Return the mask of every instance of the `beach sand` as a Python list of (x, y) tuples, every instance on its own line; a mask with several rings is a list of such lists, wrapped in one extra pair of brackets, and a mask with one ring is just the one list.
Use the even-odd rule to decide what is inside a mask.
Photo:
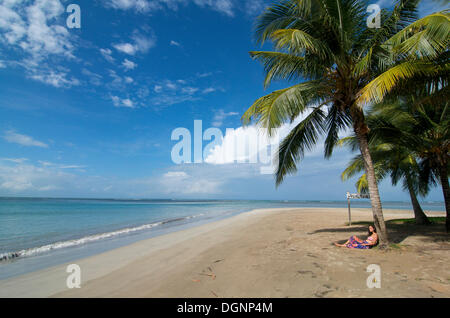
[[(413, 227), (409, 233), (394, 226), (389, 227), (391, 240), (399, 245), (386, 251), (378, 250), (354, 250), (335, 247), (332, 241), (343, 241), (355, 234), (365, 238), (367, 231), (365, 225), (346, 226), (347, 209), (294, 208), (286, 209), (256, 210), (227, 219), (154, 238), (74, 262), (81, 267), (81, 288), (69, 290), (66, 286), (67, 273), (65, 264), (0, 282), (0, 297), (220, 297), (426, 297), (450, 297), (450, 241), (442, 226), (432, 226), (418, 231)], [(381, 288), (369, 289), (366, 283), (369, 274), (366, 269), (372, 263), (381, 267)], [(352, 209), (353, 222), (372, 220), (372, 212), (367, 209)], [(384, 210), (385, 220), (414, 217), (411, 211)], [(426, 213), (435, 216), (443, 216), (443, 213)]]

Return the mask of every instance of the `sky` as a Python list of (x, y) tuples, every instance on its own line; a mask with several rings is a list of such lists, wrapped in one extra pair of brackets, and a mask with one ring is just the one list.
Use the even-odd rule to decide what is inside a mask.
[[(266, 160), (276, 144), (289, 130), (289, 125), (283, 126), (278, 135), (270, 140), (254, 126), (242, 127), (241, 116), (256, 99), (284, 85), (278, 82), (266, 90), (262, 89), (264, 74), (261, 65), (250, 59), (248, 52), (260, 48), (254, 41), (252, 29), (255, 18), (266, 6), (267, 1), (257, 0), (0, 0), (0, 196), (116, 198), (226, 199), (317, 200), (344, 200), (347, 191), (355, 192), (354, 179), (343, 183), (339, 177), (354, 154), (345, 149), (338, 149), (330, 161), (323, 159), (323, 144), (318, 145), (299, 165), (299, 173), (288, 178), (276, 189), (270, 165)], [(382, 200), (408, 201), (409, 195), (385, 180), (380, 185)], [(67, 9), (70, 4), (77, 4), (81, 11), (81, 28), (70, 28), (66, 21), (74, 11)], [(441, 9), (438, 5), (426, 0), (420, 7), (421, 16)], [(441, 189), (435, 188), (425, 200), (443, 202)], [(248, 140), (242, 149), (232, 152), (234, 140)], [(391, 1), (382, 0), (377, 3), (382, 7), (391, 5)], [(190, 151), (176, 152), (182, 145), (189, 146)], [(181, 163), (176, 159), (181, 155), (191, 159)]]

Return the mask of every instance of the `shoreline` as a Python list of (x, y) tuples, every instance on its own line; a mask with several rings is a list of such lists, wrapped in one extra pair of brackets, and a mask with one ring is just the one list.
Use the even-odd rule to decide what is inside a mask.
[[(266, 281), (264, 290), (256, 278), (267, 277), (269, 272), (276, 276), (283, 275), (276, 268), (283, 267), (312, 265), (307, 259), (309, 254), (323, 254), (329, 258), (336, 253), (346, 255), (355, 251), (332, 248), (329, 238), (346, 239), (349, 233), (361, 235), (361, 226), (344, 227), (348, 213), (346, 209), (326, 208), (278, 208), (276, 209), (260, 209), (242, 213), (232, 217), (144, 240), (100, 254), (72, 262), (79, 265), (81, 269), (81, 288), (68, 290), (66, 284), (67, 274), (65, 264), (0, 281), (0, 297), (216, 297), (285, 297), (294, 296), (317, 297), (321, 292), (307, 291), (315, 286), (327, 286), (316, 273), (307, 279), (309, 287), (293, 291), (289, 283), (292, 279), (278, 279)], [(336, 227), (338, 235), (320, 235), (324, 242), (316, 242), (317, 246), (302, 246), (309, 241), (309, 231), (315, 231), (319, 234), (327, 232), (317, 232), (329, 227)], [(351, 213), (354, 221), (372, 221), (371, 209), (354, 208)], [(438, 288), (433, 281), (435, 293), (445, 292), (439, 297), (450, 297), (450, 289), (446, 289), (450, 280), (450, 275), (443, 273), (440, 279), (446, 283)], [(413, 217), (412, 212), (403, 210), (385, 210), (385, 219)], [(328, 279), (333, 271), (331, 267), (316, 261), (316, 269), (326, 269)], [(295, 277), (315, 273), (312, 269), (295, 271), (290, 269)], [(289, 247), (277, 246), (292, 240), (294, 236), (300, 236), (295, 240), (300, 246)], [(263, 265), (268, 267), (259, 277), (257, 268)], [(261, 259), (257, 257), (262, 251), (270, 252)], [(284, 286), (274, 290), (272, 284), (279, 283)], [(280, 265), (280, 255), (285, 258), (286, 264)], [(430, 215), (444, 215), (440, 212), (431, 212)], [(270, 244), (275, 244), (270, 251), (266, 251)], [(238, 288), (233, 283), (246, 285)], [(408, 251), (409, 256), (414, 256), (415, 252)], [(376, 251), (370, 250), (369, 255), (376, 254)], [(367, 273), (361, 272), (361, 276), (366, 277)], [(337, 291), (326, 291), (326, 295)], [(338, 262), (339, 267), (346, 262)], [(443, 243), (447, 249), (448, 241)], [(220, 271), (214, 267), (223, 267)], [(347, 276), (349, 283), (353, 280)], [(242, 254), (238, 259), (233, 257)]]
[[(273, 210), (284, 210), (282, 209), (257, 209), (250, 211), (241, 213), (237, 215), (215, 221), (160, 235), (139, 241), (98, 254), (79, 259), (71, 262), (53, 266), (44, 269), (5, 279), (0, 281), (0, 297), (16, 297), (6, 294), (4, 289), (9, 289), (9, 292), (17, 290), (17, 295), (29, 294), (32, 296), (18, 296), (22, 297), (48, 297), (52, 295), (57, 291), (66, 290), (65, 281), (68, 275), (65, 270), (69, 264), (77, 263), (81, 266), (85, 265), (90, 269), (86, 274), (86, 278), (82, 281), (88, 281), (111, 272), (116, 269), (125, 266), (129, 263), (143, 256), (142, 251), (148, 247), (156, 251), (162, 249), (171, 247), (190, 238), (229, 224), (233, 222), (239, 222), (241, 216), (244, 217), (249, 214), (253, 214), (259, 211), (264, 212), (269, 212)], [(39, 276), (44, 276), (54, 279), (58, 279), (65, 283), (56, 285), (46, 284), (45, 279), (34, 280)], [(29, 292), (28, 287), (32, 282), (42, 286), (46, 286), (47, 290), (40, 290), (36, 295), (33, 291)], [(99, 269), (95, 264), (96, 262), (106, 265)], [(112, 265), (115, 261), (117, 264)]]
[[(60, 237), (55, 241), (44, 241), (39, 245), (24, 246), (20, 245), (0, 253), (0, 264), (11, 265), (8, 261), (17, 259), (21, 261), (35, 256), (47, 258), (46, 266), (32, 266), (39, 263), (31, 261), (30, 263), (21, 265), (23, 267), (28, 266), (32, 269), (18, 273), (0, 273), (0, 281), (5, 279), (59, 264), (54, 261), (48, 261), (50, 254), (55, 254), (57, 259), (58, 252), (64, 255), (63, 259), (67, 261), (91, 256), (156, 236), (212, 222), (250, 211), (254, 209), (309, 208), (347, 208), (347, 201), (326, 201), (320, 200), (286, 201), (266, 200), (272, 204), (276, 202), (293, 205), (266, 207), (250, 207), (244, 210), (240, 209), (210, 217), (205, 213), (177, 216), (170, 218), (156, 218), (145, 223), (141, 223), (131, 226), (127, 223), (122, 224), (122, 227), (110, 227), (103, 230), (86, 232), (83, 236), (76, 237), (72, 236)], [(86, 201), (138, 202), (165, 203), (172, 204), (178, 200), (135, 200), (113, 199), (75, 199), (53, 198), (33, 198), (26, 199), (35, 200), (67, 200)], [(85, 253), (77, 253), (72, 250), (72, 254), (79, 254), (72, 258), (63, 252), (66, 248), (93, 247), (92, 243), (100, 245), (105, 242), (108, 246), (108, 239), (117, 240), (116, 244), (109, 244), (109, 247), (102, 248), (101, 246)], [(409, 211), (408, 203), (401, 201), (384, 201), (385, 209)], [(240, 202), (240, 200), (193, 200), (192, 203), (205, 202)], [(366, 209), (371, 208), (366, 204), (355, 201), (352, 208)], [(424, 210), (432, 213), (441, 211), (436, 205)], [(136, 234), (140, 237), (132, 240), (128, 234)], [(175, 230), (165, 226), (170, 223), (174, 223)], [(429, 205), (438, 204), (442, 206), (442, 202), (428, 202)], [(324, 205), (310, 206), (307, 202), (315, 204), (319, 202)], [(198, 218), (200, 220), (191, 224), (189, 220)], [(144, 235), (147, 229), (152, 229), (150, 235)], [(0, 200), (17, 199), (0, 197)], [(179, 203), (185, 203), (190, 201), (180, 200)], [(298, 206), (293, 203), (304, 203)], [(262, 200), (253, 202), (267, 202)], [(249, 200), (241, 200), (246, 203)]]

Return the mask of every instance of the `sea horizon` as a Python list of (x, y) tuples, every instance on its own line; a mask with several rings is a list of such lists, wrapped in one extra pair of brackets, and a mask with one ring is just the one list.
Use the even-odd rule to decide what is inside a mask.
[[(47, 199), (58, 200), (70, 200), (93, 201), (112, 201), (137, 202), (141, 201), (144, 202), (229, 202), (238, 201), (273, 202), (344, 202), (348, 201), (345, 199), (340, 200), (336, 199), (327, 200), (325, 199), (269, 199), (265, 200), (261, 199), (214, 199), (192, 198), (183, 199), (185, 198), (124, 198), (116, 197), (118, 198), (108, 197), (85, 197), (47, 196), (49, 197), (43, 196), (42, 197), (36, 196), (0, 196), (0, 200), (20, 199), (29, 200), (43, 200)], [(438, 204), (440, 203), (444, 204), (444, 200), (427, 200), (419, 199), (419, 203), (434, 203)], [(410, 200), (382, 200), (382, 203), (410, 203)], [(369, 201), (369, 199), (360, 199), (365, 200)], [(355, 202), (354, 198), (351, 202)]]

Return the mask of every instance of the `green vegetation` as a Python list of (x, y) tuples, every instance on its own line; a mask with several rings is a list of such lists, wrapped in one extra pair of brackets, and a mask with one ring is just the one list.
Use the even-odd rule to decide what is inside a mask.
[[(392, 224), (399, 225), (416, 225), (415, 219), (413, 218), (409, 218), (407, 219), (396, 219), (385, 221), (388, 225)], [(435, 225), (439, 224), (441, 225), (445, 224), (447, 218), (443, 217), (429, 217), (428, 220), (429, 220), (431, 224), (435, 224)], [(352, 225), (362, 225), (367, 226), (372, 225), (372, 223), (367, 221), (361, 221), (357, 222), (352, 222)], [(348, 223), (345, 224), (348, 225)]]
[[(431, 187), (440, 183), (444, 194), (444, 198), (448, 198), (448, 175), (450, 171), (450, 110), (448, 101), (442, 93), (448, 86), (433, 89), (422, 82), (416, 86), (415, 92), (405, 96), (399, 96), (395, 94), (386, 98), (384, 102), (373, 106), (367, 117), (367, 122), (370, 129), (368, 137), (377, 179), (381, 180), (389, 174), (394, 185), (402, 180), (404, 189), (409, 192), (414, 211), (417, 224), (429, 224), (417, 198), (417, 194), (426, 195)], [(347, 179), (364, 170), (362, 156), (357, 156), (351, 162), (343, 174), (343, 180)], [(355, 136), (341, 139), (340, 144), (345, 144), (355, 150)], [(367, 187), (365, 174), (357, 182), (358, 191), (365, 191)], [(448, 221), (446, 227), (448, 231)]]

